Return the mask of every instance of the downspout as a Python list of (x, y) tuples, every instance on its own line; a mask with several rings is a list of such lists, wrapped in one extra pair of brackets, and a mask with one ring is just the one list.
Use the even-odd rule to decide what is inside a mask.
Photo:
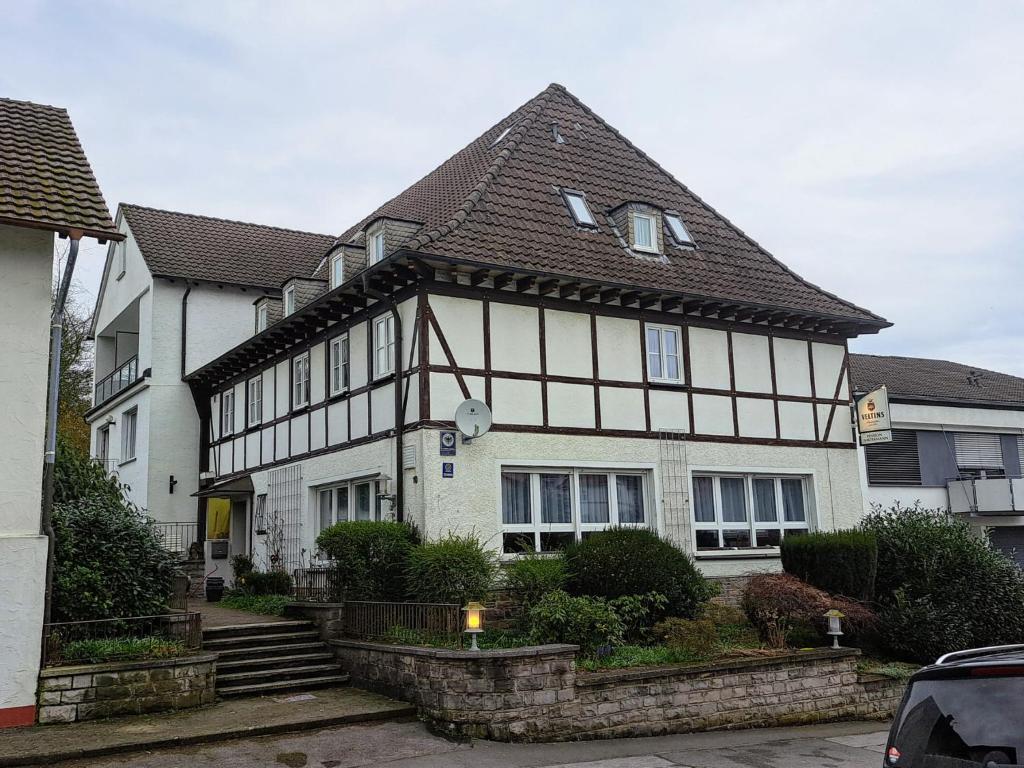
[(404, 416), (402, 409), (402, 328), (400, 314), (394, 297), (369, 287), (368, 277), (365, 273), (362, 277), (363, 292), (367, 295), (388, 303), (394, 322), (395, 336), (395, 384), (394, 388), (395, 440), (395, 462), (396, 484), (395, 503), (396, 521), (404, 522), (404, 479), (403, 456)]
[(41, 534), (47, 536), (47, 558), (46, 563), (43, 623), (48, 624), (51, 619), (55, 545), (55, 535), (52, 523), (52, 511), (54, 491), (59, 389), (60, 385), (60, 365), (62, 344), (63, 314), (79, 249), (79, 243), (83, 233), (73, 230), (68, 233), (70, 240), (68, 257), (51, 315), (50, 361), (43, 475), (43, 492), (41, 516)]
[(186, 283), (186, 289), (183, 294), (181, 302), (181, 342), (180, 346), (181, 352), (181, 379), (185, 380), (186, 369), (187, 319), (188, 315), (187, 311), (188, 299), (192, 286)]

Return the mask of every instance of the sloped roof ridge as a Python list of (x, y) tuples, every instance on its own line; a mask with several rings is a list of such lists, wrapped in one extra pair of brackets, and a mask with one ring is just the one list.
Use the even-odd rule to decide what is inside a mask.
[(479, 182), (448, 221), (426, 232), (420, 233), (409, 240), (405, 245), (421, 248), (457, 229), (472, 212), (489, 187), (500, 175), (504, 166), (513, 155), (537, 118), (542, 114), (552, 91), (558, 89), (565, 90), (563, 86), (553, 82), (542, 92), (511, 113), (499, 123), (507, 121), (530, 104), (530, 107), (521, 119), (512, 124), (512, 129), (505, 140), (506, 144), (498, 154)]
[(683, 189), (700, 204), (728, 225), (740, 236), (784, 271), (800, 282), (826, 295), (855, 310), (866, 313), (872, 317), (880, 320), (884, 318), (829, 291), (803, 277), (788, 267), (728, 218), (694, 192), (674, 175), (603, 118), (563, 85), (553, 82), (549, 89), (559, 89), (585, 112), (625, 143), (643, 159)]
[(903, 355), (885, 355), (850, 352), (851, 357), (868, 358), (878, 360), (908, 361), (920, 363), (938, 363), (955, 366), (959, 368), (981, 373), (986, 373), (1024, 381), (1024, 377), (1018, 376), (1004, 372), (956, 361), (948, 360), (941, 358), (932, 358)]
[(205, 220), (218, 223), (233, 224), (250, 227), (255, 227), (282, 232), (328, 238), (334, 238), (335, 235), (313, 232), (306, 230), (300, 230), (278, 226), (211, 216), (206, 215), (153, 207), (138, 204), (121, 202), (118, 206), (123, 210), (132, 209)]

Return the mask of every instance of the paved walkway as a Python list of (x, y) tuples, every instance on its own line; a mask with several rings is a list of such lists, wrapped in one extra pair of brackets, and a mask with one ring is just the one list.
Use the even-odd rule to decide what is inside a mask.
[(190, 598), (188, 602), (188, 610), (201, 612), (202, 618), (202, 624), (203, 628), (275, 622), (287, 620), (280, 617), (261, 615), (229, 608), (218, 602), (209, 602), (204, 599)]
[(367, 765), (394, 768), (691, 768), (881, 768), (885, 734), (880, 723), (846, 723), (796, 728), (748, 730), (646, 738), (546, 744), (515, 745), (484, 742), (457, 744), (430, 735), (420, 723), (408, 722), (350, 726), (297, 735), (269, 737), (223, 744), (72, 763), (61, 768), (320, 768), (359, 768)]
[(271, 697), (231, 699), (208, 707), (169, 714), (124, 717), (64, 725), (52, 725), (0, 730), (0, 766), (51, 765), (63, 760), (128, 751), (149, 750), (190, 744), (330, 727), (346, 724), (387, 719), (404, 719), (414, 716), (415, 710), (410, 705), (353, 688), (337, 688)]

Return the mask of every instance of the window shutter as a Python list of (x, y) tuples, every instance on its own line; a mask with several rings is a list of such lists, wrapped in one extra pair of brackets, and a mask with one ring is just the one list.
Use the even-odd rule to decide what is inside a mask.
[(963, 468), (1003, 468), (1003, 463), (1000, 436), (996, 434), (962, 433), (955, 433), (954, 438), (955, 450), (958, 467)]
[(868, 480), (870, 485), (881, 486), (918, 486), (922, 485), (916, 430), (892, 430), (893, 438), (891, 443), (870, 444), (864, 447)]
[(1024, 477), (1024, 436), (1018, 436), (1017, 439), (1018, 456), (1019, 460), (1021, 477)]

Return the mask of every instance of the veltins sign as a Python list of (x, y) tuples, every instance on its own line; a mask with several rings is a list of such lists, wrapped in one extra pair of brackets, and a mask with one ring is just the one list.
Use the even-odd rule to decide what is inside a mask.
[(888, 442), (892, 440), (890, 415), (887, 389), (884, 385), (857, 400), (857, 411), (858, 431), (860, 435), (862, 445), (875, 443)]

